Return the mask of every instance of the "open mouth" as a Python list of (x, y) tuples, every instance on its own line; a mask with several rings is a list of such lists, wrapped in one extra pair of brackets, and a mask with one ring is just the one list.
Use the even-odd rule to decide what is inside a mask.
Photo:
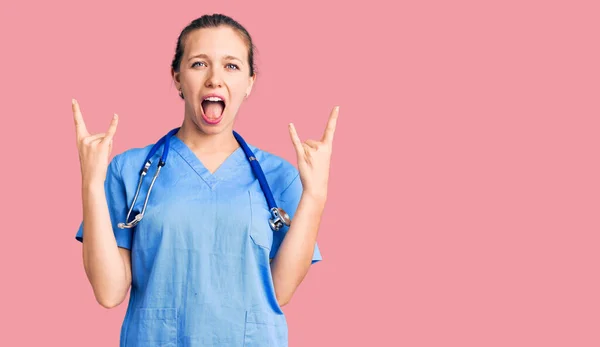
[(225, 106), (225, 103), (223, 98), (219, 96), (212, 95), (210, 96), (205, 96), (201, 104), (203, 116), (207, 122), (214, 124), (219, 122), (222, 117)]

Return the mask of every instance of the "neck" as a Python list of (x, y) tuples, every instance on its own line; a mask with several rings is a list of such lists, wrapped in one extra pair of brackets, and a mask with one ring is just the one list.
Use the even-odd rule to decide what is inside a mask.
[(240, 147), (233, 134), (232, 129), (227, 129), (215, 134), (207, 134), (194, 124), (185, 120), (179, 130), (175, 135), (181, 140), (193, 151), (197, 153), (209, 154), (213, 154), (225, 152), (229, 153)]

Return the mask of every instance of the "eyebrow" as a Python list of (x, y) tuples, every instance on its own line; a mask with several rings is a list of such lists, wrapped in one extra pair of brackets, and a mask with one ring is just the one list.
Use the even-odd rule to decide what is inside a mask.
[[(223, 58), (223, 59), (228, 60), (236, 60), (242, 63), (243, 64), (244, 62), (240, 59), (234, 56), (230, 55), (225, 55)], [(189, 61), (195, 58), (202, 58), (211, 59), (205, 54), (198, 54), (189, 58), (188, 61)]]

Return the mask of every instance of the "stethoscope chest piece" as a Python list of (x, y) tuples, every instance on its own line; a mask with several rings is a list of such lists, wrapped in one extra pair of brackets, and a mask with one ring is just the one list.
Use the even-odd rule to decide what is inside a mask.
[(275, 207), (271, 209), (272, 218), (268, 219), (271, 227), (274, 231), (278, 231), (284, 226), (282, 225), (290, 226), (291, 222), (289, 215), (281, 208), (279, 208)]

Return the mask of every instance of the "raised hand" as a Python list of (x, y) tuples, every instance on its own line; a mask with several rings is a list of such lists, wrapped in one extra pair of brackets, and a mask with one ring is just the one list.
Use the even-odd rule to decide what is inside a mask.
[(112, 141), (117, 129), (118, 117), (115, 113), (106, 133), (102, 133), (90, 135), (86, 127), (77, 101), (73, 98), (72, 103), (72, 109), (74, 118), (78, 151), (81, 168), (82, 180), (83, 184), (102, 184), (105, 180), (110, 154), (112, 150)]
[(339, 107), (334, 107), (331, 113), (324, 133), (320, 141), (308, 139), (302, 143), (293, 124), (290, 124), (289, 128), (291, 139), (296, 151), (298, 168), (304, 191), (306, 193), (313, 197), (326, 199), (332, 149), (333, 140), (339, 111)]

